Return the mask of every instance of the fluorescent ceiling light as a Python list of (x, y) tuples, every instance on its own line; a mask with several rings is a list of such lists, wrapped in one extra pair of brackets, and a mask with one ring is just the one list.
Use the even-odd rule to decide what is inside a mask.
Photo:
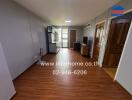
[(65, 20), (66, 23), (71, 23), (71, 20)]

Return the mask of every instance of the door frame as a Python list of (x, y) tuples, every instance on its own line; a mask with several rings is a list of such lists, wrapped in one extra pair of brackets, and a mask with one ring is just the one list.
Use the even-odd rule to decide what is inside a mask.
[[(105, 47), (104, 55), (102, 63), (102, 66), (100, 67), (105, 67), (103, 65), (104, 61), (107, 48), (108, 43), (108, 39), (110, 34), (109, 34), (112, 21), (114, 19), (119, 18), (117, 17), (111, 17), (107, 19), (111, 21), (110, 22), (109, 28), (107, 34), (107, 39)], [(128, 29), (128, 31), (124, 45), (121, 55), (117, 68), (117, 70), (120, 63), (121, 58), (123, 53), (123, 49), (124, 50), (127, 39), (129, 31)], [(123, 15), (122, 16), (132, 12), (132, 9), (125, 11)], [(132, 21), (132, 19), (130, 25), (131, 27)], [(130, 27), (128, 28), (130, 29)]]
[[(105, 22), (106, 28), (105, 33), (107, 36), (106, 35), (105, 46), (104, 51), (102, 55), (102, 57), (99, 63), (98, 63), (100, 67), (103, 67), (103, 62), (106, 49), (106, 48), (108, 37), (109, 32), (112, 19), (117, 18), (115, 17), (109, 17), (109, 18), (96, 23), (96, 25), (102, 22)], [(128, 9), (130, 10), (126, 10), (123, 15), (127, 14), (128, 13), (132, 12), (132, 9)], [(92, 52), (92, 56), (93, 58), (93, 54), (94, 44), (93, 42)]]
[[(124, 50), (126, 47), (128, 40), (128, 38), (131, 33), (128, 31), (128, 32), (124, 45), (121, 56), (119, 62), (118, 66), (117, 67), (116, 73), (113, 81), (115, 82), (117, 77), (117, 73), (118, 73), (121, 62), (121, 61), (123, 58), (122, 54), (123, 56), (124, 54)], [(126, 10), (123, 15), (127, 14), (128, 13), (132, 12), (132, 9), (128, 9), (130, 10)], [(111, 24), (112, 19), (117, 18), (115, 17), (110, 17), (109, 19)], [(132, 26), (132, 19), (131, 22), (129, 30), (130, 30), (130, 29)], [(109, 28), (110, 30), (110, 25)], [(109, 32), (109, 31), (108, 30), (108, 32)], [(108, 39), (107, 38), (107, 40), (108, 40)], [(105, 50), (106, 52), (106, 49)], [(103, 57), (103, 59), (104, 59), (104, 58)]]
[[(95, 31), (94, 39), (93, 48), (93, 56), (94, 58), (95, 45), (97, 32), (97, 27), (98, 25), (102, 25), (103, 23), (104, 29), (105, 27), (106, 20), (103, 20), (103, 21), (96, 23), (95, 28), (96, 26)], [(99, 51), (98, 58), (99, 60), (100, 49), (99, 47)], [(105, 29), (104, 30), (105, 33)]]
[[(108, 51), (110, 47), (109, 46), (111, 45), (110, 41), (111, 41), (110, 39), (112, 36), (111, 32), (110, 34), (111, 29), (110, 31), (112, 22), (114, 19), (116, 20), (117, 16), (116, 18), (113, 18), (111, 20), (108, 33), (107, 42), (105, 47), (105, 51), (103, 61), (102, 63), (103, 67), (105, 66), (104, 63), (107, 58), (106, 59), (107, 54), (106, 56), (107, 52), (110, 52)], [(130, 20), (130, 26), (131, 24), (131, 19), (127, 19)], [(128, 34), (127, 32), (126, 37), (127, 39)], [(125, 40), (124, 44), (125, 46), (126, 38)], [(124, 18), (118, 18), (121, 19), (126, 19)], [(108, 68), (111, 67), (109, 68), (114, 68), (109, 66)], [(121, 54), (122, 56), (122, 51)], [(125, 14), (124, 13), (124, 15), (125, 15)], [(117, 18), (117, 20), (118, 20), (118, 19)], [(129, 26), (129, 28), (130, 28), (130, 27)], [(129, 32), (129, 29), (128, 30)], [(123, 48), (124, 48), (124, 47), (123, 46)], [(122, 50), (123, 50), (123, 49), (122, 48)], [(120, 56), (120, 58), (121, 58), (121, 57)], [(119, 60), (120, 62), (120, 59)], [(119, 65), (119, 62), (118, 63)]]

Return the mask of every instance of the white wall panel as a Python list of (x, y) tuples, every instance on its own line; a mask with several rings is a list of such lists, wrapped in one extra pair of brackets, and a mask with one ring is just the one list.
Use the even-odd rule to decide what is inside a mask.
[(1, 43), (0, 44), (0, 100), (9, 100), (16, 92), (14, 88), (14, 87), (10, 73), (8, 67), (5, 57)]

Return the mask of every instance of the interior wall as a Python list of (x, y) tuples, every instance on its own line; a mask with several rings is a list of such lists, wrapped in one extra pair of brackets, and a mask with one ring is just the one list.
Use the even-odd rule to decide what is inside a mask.
[(123, 51), (120, 62), (119, 63), (118, 69), (116, 75), (115, 80), (119, 82), (125, 89), (127, 89), (128, 92), (132, 94), (132, 77), (131, 79), (132, 73), (132, 69), (131, 64), (132, 66), (132, 60), (131, 62), (132, 56), (131, 57), (132, 52), (131, 54), (132, 48), (132, 22), (128, 33), (128, 34), (125, 45)]
[(14, 96), (16, 92), (14, 87), (10, 73), (8, 67), (7, 62), (5, 58), (5, 53), (4, 55), (3, 49), (1, 43), (0, 44), (0, 99), (3, 100), (10, 100), (12, 96)]
[[(47, 51), (46, 50), (45, 36), (44, 29), (45, 25), (43, 21), (38, 17), (28, 11), (16, 3), (10, 0), (0, 0), (0, 40), (3, 46), (3, 47), (7, 61), (9, 68), (9, 69), (11, 73), (12, 79), (14, 79), (23, 72), (32, 64), (34, 63), (34, 56), (38, 55), (39, 51), (39, 48), (42, 47), (44, 51), (44, 55)], [(44, 37), (40, 39), (39, 33), (40, 35)]]

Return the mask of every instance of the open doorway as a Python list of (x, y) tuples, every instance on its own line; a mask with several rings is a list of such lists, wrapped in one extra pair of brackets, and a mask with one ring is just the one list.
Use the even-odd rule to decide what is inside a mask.
[(107, 43), (106, 48), (105, 54), (103, 62), (103, 65), (104, 69), (106, 72), (107, 73), (113, 78), (115, 77), (116, 72), (121, 56), (124, 46), (126, 39), (129, 29), (131, 22), (132, 16), (132, 12), (131, 12), (129, 13), (128, 13), (122, 16), (115, 18), (111, 20), (110, 30), (109, 31)]

